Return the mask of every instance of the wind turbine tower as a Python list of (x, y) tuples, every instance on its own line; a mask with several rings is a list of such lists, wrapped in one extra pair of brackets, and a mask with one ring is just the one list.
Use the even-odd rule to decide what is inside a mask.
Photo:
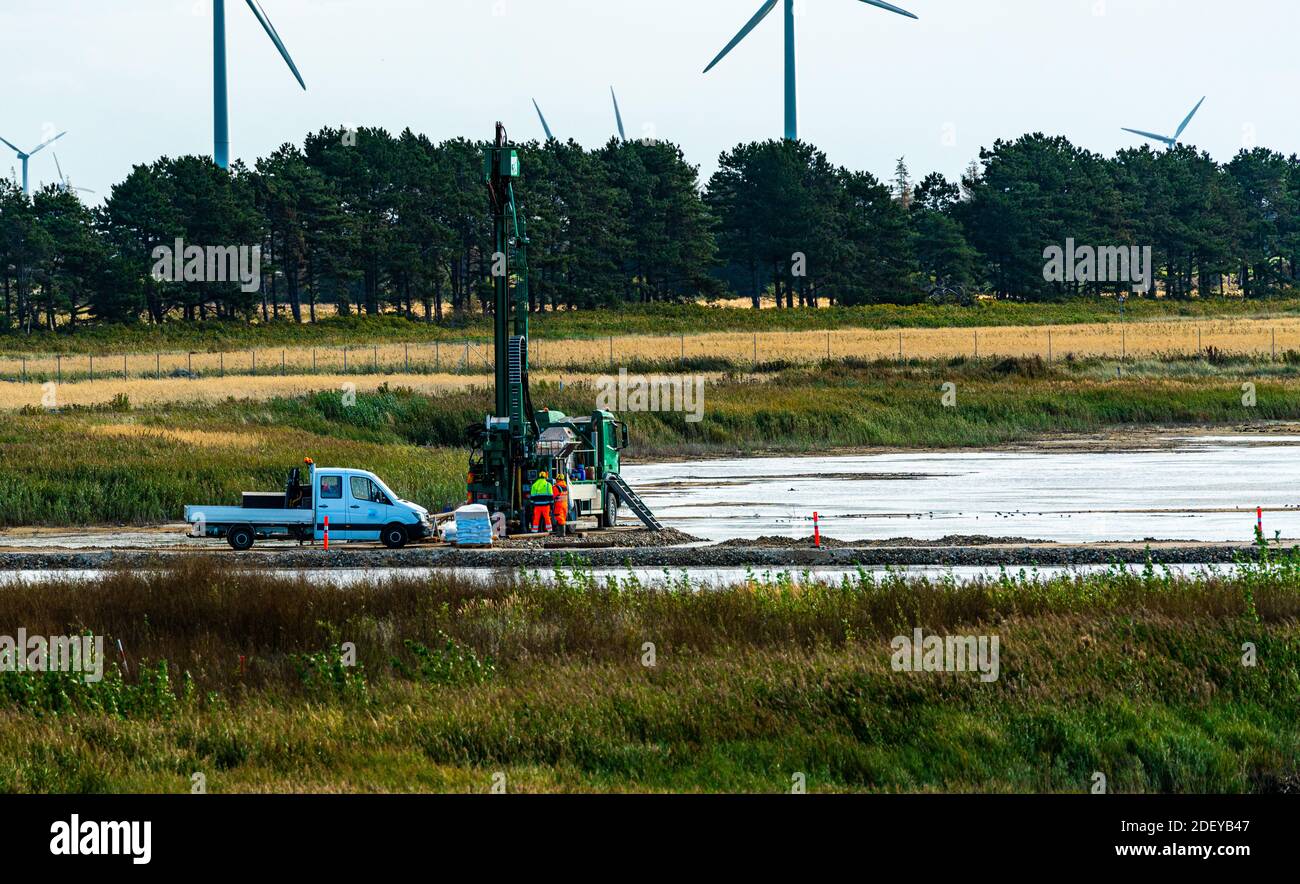
[[(225, 0), (213, 0), (214, 26), (214, 159), (217, 165), (224, 169), (228, 168), (230, 151), (226, 33)], [(274, 44), (303, 90), (307, 88), (299, 71), (274, 27), (256, 0), (245, 1)]]
[(67, 134), (66, 130), (48, 139), (30, 151), (25, 152), (18, 148), (12, 143), (0, 136), (0, 141), (13, 150), (16, 154), (21, 163), (22, 173), (22, 186), (24, 194), (30, 196), (29, 175), (29, 161), (31, 157)]
[[(797, 88), (796, 65), (795, 19), (794, 0), (784, 0), (784, 74), (785, 82), (784, 117), (785, 139), (798, 140)], [(752, 30), (773, 11), (779, 0), (767, 0), (754, 16), (704, 70), (705, 75), (714, 67), (734, 48), (747, 37)], [(860, 2), (916, 20), (916, 15), (882, 0), (860, 0)]]

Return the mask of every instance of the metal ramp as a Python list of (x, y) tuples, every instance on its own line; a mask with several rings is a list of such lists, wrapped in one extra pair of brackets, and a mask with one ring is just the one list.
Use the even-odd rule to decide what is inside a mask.
[(606, 478), (606, 482), (620, 500), (624, 504), (652, 531), (663, 531), (664, 527), (645, 503), (618, 474), (609, 474)]

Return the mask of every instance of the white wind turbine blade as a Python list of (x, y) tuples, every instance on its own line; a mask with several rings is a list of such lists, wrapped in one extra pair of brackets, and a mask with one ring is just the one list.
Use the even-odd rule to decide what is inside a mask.
[(65, 131), (43, 142), (31, 151), (29, 152), (28, 156), (33, 156), (40, 151), (62, 138), (68, 133)]

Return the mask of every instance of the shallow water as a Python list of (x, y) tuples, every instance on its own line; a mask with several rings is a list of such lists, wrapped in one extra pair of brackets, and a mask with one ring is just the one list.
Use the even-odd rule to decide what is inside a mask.
[[(594, 576), (602, 582), (612, 576), (624, 581), (633, 577), (644, 585), (681, 586), (687, 579), (693, 589), (728, 586), (751, 578), (767, 583), (778, 581), (786, 574), (792, 582), (821, 581), (839, 582), (844, 576), (857, 576), (857, 568), (784, 569), (780, 568), (693, 568), (687, 569), (643, 568), (593, 569)], [(277, 570), (262, 572), (269, 576), (292, 579), (301, 578), (315, 584), (344, 588), (377, 579), (425, 580), (437, 573), (442, 577), (450, 573), (470, 580), (491, 582), (496, 576), (492, 570), (411, 568), (407, 569), (357, 569)], [(895, 574), (940, 580), (950, 577), (960, 583), (982, 578), (995, 579), (1003, 572), (1001, 568), (977, 566), (942, 567), (936, 566), (914, 566), (889, 569), (876, 567), (862, 569), (879, 580)], [(94, 583), (110, 572), (94, 570), (0, 571), (0, 587), (34, 584), (51, 580)], [(1062, 575), (1098, 573), (1111, 570), (1110, 566), (1073, 566), (1069, 567), (1006, 568), (1007, 575), (1046, 578)], [(1206, 573), (1228, 576), (1236, 572), (1238, 566), (1170, 565), (1168, 570), (1174, 574), (1191, 576)], [(530, 569), (529, 573), (547, 581), (555, 580), (555, 571)], [(1142, 573), (1142, 566), (1130, 566), (1125, 569), (1134, 574)], [(1157, 566), (1157, 573), (1164, 574), (1164, 566)], [(561, 573), (572, 574), (570, 569), (561, 569)]]
[[(766, 536), (807, 537), (813, 534), (812, 513), (819, 512), (823, 534), (840, 540), (937, 539), (952, 535), (982, 535), (1073, 543), (1147, 540), (1248, 541), (1253, 538), (1256, 507), (1264, 507), (1266, 537), (1300, 538), (1300, 436), (1262, 435), (1170, 437), (1147, 449), (1097, 452), (1065, 447), (1059, 451), (955, 451), (848, 456), (759, 458), (626, 466), (624, 474), (664, 523), (710, 541)], [(0, 546), (21, 550), (212, 549), (221, 543), (187, 538), (180, 527), (167, 532), (73, 530), (30, 536), (0, 535)], [(623, 524), (635, 522), (625, 509)]]
[(1265, 536), (1300, 537), (1300, 436), (1174, 437), (1176, 446), (1124, 451), (969, 451), (807, 458), (801, 457), (722, 460), (680, 464), (629, 465), (624, 475), (665, 524), (713, 541), (771, 535), (807, 537), (813, 533), (812, 516), (818, 511), (823, 534), (842, 540), (875, 540), (903, 537), (932, 541), (950, 535), (1012, 536), (1061, 542), (1136, 541), (1146, 540), (1249, 541), (1253, 537), (1256, 507), (1265, 507)]

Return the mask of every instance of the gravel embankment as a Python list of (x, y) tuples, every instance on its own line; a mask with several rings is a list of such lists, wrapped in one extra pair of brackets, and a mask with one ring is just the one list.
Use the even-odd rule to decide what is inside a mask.
[[(765, 568), (948, 566), (1020, 567), (1131, 564), (1230, 564), (1255, 553), (1246, 545), (1206, 544), (1148, 548), (1140, 545), (1124, 546), (852, 546), (829, 549), (754, 547), (747, 546), (461, 550), (443, 547), (419, 547), (398, 551), (370, 547), (336, 548), (327, 553), (320, 549), (290, 547), (256, 550), (240, 554), (215, 545), (209, 554), (215, 566), (245, 569), (377, 569), (433, 567), (464, 568), (548, 568), (582, 562), (595, 567), (714, 568), (742, 567)], [(81, 570), (161, 567), (181, 553), (126, 551), (0, 553), (0, 571)]]

